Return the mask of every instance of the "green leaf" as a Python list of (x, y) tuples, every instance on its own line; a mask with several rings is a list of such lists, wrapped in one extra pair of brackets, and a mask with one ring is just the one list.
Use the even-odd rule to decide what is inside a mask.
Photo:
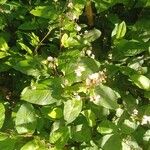
[(101, 31), (97, 29), (93, 29), (91, 30), (86, 33), (85, 32), (84, 39), (87, 40), (88, 42), (92, 42), (99, 38), (101, 35)]
[(144, 93), (144, 97), (149, 99), (150, 101), (150, 92), (149, 91), (145, 91)]
[(65, 102), (64, 103), (64, 113), (63, 111), (64, 115), (64, 118), (67, 123), (68, 124), (72, 122), (77, 118), (80, 113), (82, 109), (82, 100), (80, 100), (73, 98), (75, 99), (68, 100)]
[(118, 92), (116, 92), (109, 87), (101, 84), (95, 88), (95, 95), (100, 97), (99, 98), (99, 99), (95, 101), (93, 101), (96, 105), (100, 105), (106, 108), (111, 109), (117, 109), (118, 107), (117, 100), (120, 96), (116, 93)]
[(120, 60), (130, 56), (135, 56), (145, 51), (148, 51), (149, 44), (141, 41), (132, 40), (128, 41), (128, 40), (123, 39), (119, 41), (120, 42), (116, 44), (114, 49), (113, 50), (113, 60)]
[(25, 22), (18, 27), (18, 29), (23, 30), (37, 30), (35, 29), (39, 28), (38, 23), (34, 21), (29, 22), (27, 21)]
[(69, 138), (69, 134), (70, 136), (69, 132), (69, 128), (66, 126), (67, 127), (62, 127), (55, 131), (51, 133), (50, 134), (50, 140), (49, 138), (50, 143), (55, 144), (56, 147), (59, 148), (59, 149), (64, 147), (64, 146), (67, 142)]
[(71, 135), (73, 140), (79, 142), (89, 142), (91, 139), (91, 131), (90, 127), (84, 124), (78, 124), (80, 125), (73, 126), (71, 130), (72, 135), (71, 133)]
[(130, 134), (136, 130), (138, 126), (138, 124), (137, 123), (127, 119), (125, 119), (123, 123), (122, 122), (120, 129), (121, 127), (121, 132), (126, 134)]
[(47, 149), (44, 142), (37, 139), (35, 139), (33, 140), (28, 142), (20, 149), (23, 150), (48, 150), (48, 147)]
[(3, 104), (1, 102), (0, 105), (0, 128), (2, 128), (5, 118), (5, 108)]
[(103, 121), (98, 125), (97, 130), (99, 133), (104, 134), (117, 133), (118, 130), (116, 125), (110, 121), (109, 120), (105, 120)]
[(14, 58), (16, 59), (11, 59), (10, 62), (12, 66), (12, 68), (13, 68), (18, 71), (19, 71), (24, 74), (38, 78), (40, 76), (49, 76), (46, 69), (44, 67), (42, 63), (40, 62), (42, 62), (42, 58), (38, 57), (35, 57), (27, 56), (26, 60), (25, 58), (21, 58), (23, 59), (21, 60), (17, 57)]
[(4, 38), (2, 37), (0, 37), (0, 59), (5, 57), (9, 55), (7, 52), (9, 48)]
[(132, 148), (132, 149), (137, 150), (142, 150), (143, 147), (140, 147), (138, 144), (139, 140), (138, 142), (134, 139), (135, 138), (131, 136), (127, 136), (127, 138), (125, 138), (122, 142), (122, 150), (128, 150)]
[(100, 147), (104, 150), (122, 150), (122, 142), (121, 144), (122, 140), (122, 139), (119, 134), (110, 134), (103, 136), (100, 140)]
[(117, 24), (112, 32), (112, 37), (115, 36), (116, 36), (116, 39), (120, 39), (124, 37), (126, 32), (126, 25), (124, 21), (119, 24)]
[(65, 47), (66, 48), (70, 47), (74, 47), (80, 45), (79, 41), (77, 41), (79, 40), (74, 37), (70, 36), (69, 37), (66, 33), (62, 36), (61, 41), (61, 45)]
[(15, 145), (16, 141), (15, 139), (8, 138), (2, 141), (0, 141), (0, 149), (3, 150), (14, 150), (15, 149)]
[(5, 4), (7, 1), (8, 0), (0, 0), (0, 4)]
[(100, 1), (98, 0), (94, 0), (96, 8), (99, 13), (104, 11), (108, 9), (110, 8), (108, 7), (111, 7), (117, 3), (119, 1), (117, 0), (104, 0)]
[(87, 120), (90, 127), (92, 127), (96, 125), (96, 117), (94, 113), (89, 109), (87, 110), (85, 110), (81, 112), (86, 118), (86, 120)]
[[(59, 78), (55, 78), (55, 79), (46, 80), (44, 84), (44, 80), (43, 83), (32, 85), (34, 86), (27, 87), (22, 91), (21, 95), (21, 99), (23, 100), (34, 104), (43, 105), (54, 104), (52, 103), (58, 102), (62, 99), (61, 95), (63, 91), (61, 86), (61, 82)], [(49, 83), (48, 84), (48, 85), (45, 84)]]
[(143, 137), (143, 140), (148, 143), (150, 140), (150, 129), (146, 131)]
[(27, 46), (23, 43), (22, 42), (18, 42), (18, 43), (21, 47), (21, 49), (25, 50), (27, 53), (31, 55), (32, 54), (32, 50)]
[(145, 90), (150, 91), (150, 82), (149, 78), (145, 77), (147, 76), (137, 74), (133, 74), (135, 75), (130, 76), (130, 78), (135, 85), (136, 85), (140, 88)]
[(16, 115), (15, 125), (16, 129), (19, 134), (33, 134), (35, 130), (36, 126), (36, 122), (37, 122), (36, 116), (34, 108), (31, 104), (27, 103), (23, 104), (22, 104), (19, 109)]
[(30, 13), (34, 15), (35, 16), (36, 16), (48, 19), (53, 20), (57, 19), (59, 17), (59, 13), (61, 13), (57, 10), (56, 10), (55, 6), (51, 4), (52, 5), (46, 6), (38, 6), (34, 8), (36, 9), (31, 10)]
[[(73, 50), (71, 51), (67, 51), (62, 54), (58, 60), (60, 70), (61, 69), (65, 76), (65, 79), (67, 79), (70, 85), (74, 83), (75, 82), (80, 82), (81, 80), (85, 80), (88, 76), (88, 75), (99, 71), (99, 69), (100, 63), (97, 61), (91, 58), (87, 57), (81, 57), (81, 52), (77, 50)], [(80, 73), (80, 68), (84, 68), (83, 69), (80, 74), (79, 71)]]
[(53, 119), (58, 119), (62, 118), (63, 114), (63, 112), (61, 108), (55, 107), (57, 108), (52, 109), (48, 114), (48, 116), (52, 118)]
[(2, 132), (0, 132), (0, 141), (7, 140), (5, 139), (9, 138), (9, 134)]

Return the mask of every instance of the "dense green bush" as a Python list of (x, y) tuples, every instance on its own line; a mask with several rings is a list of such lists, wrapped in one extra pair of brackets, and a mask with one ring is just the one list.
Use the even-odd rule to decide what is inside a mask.
[(150, 1), (148, 0), (80, 0), (30, 0), (26, 1), (20, 0), (0, 0), (0, 150), (95, 150), (150, 150), (150, 105), (149, 101), (150, 97), (150, 67), (149, 69), (150, 43)]

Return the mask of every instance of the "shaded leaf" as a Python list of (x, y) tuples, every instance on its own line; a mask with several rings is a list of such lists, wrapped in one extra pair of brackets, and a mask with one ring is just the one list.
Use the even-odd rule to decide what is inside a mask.
[(73, 130), (71, 132), (72, 134), (71, 135), (73, 140), (77, 141), (78, 142), (89, 142), (91, 138), (91, 132), (90, 127), (85, 124), (78, 124), (80, 125), (73, 126), (71, 130)]
[(122, 150), (122, 143), (121, 145), (122, 139), (119, 134), (109, 134), (104, 136), (100, 139), (100, 147), (104, 150)]
[(116, 44), (114, 49), (113, 50), (113, 60), (120, 60), (126, 58), (124, 57), (134, 56), (141, 53), (145, 51), (148, 51), (149, 44), (144, 42), (133, 40), (128, 41), (128, 40), (123, 39), (119, 41), (120, 42)]
[(0, 149), (3, 150), (14, 150), (15, 149), (15, 145), (16, 141), (15, 139), (8, 138), (2, 141), (0, 141)]
[(93, 29), (91, 30), (86, 33), (85, 34), (84, 36), (85, 40), (89, 41), (87, 42), (92, 42), (99, 38), (101, 35), (101, 31), (97, 29)]

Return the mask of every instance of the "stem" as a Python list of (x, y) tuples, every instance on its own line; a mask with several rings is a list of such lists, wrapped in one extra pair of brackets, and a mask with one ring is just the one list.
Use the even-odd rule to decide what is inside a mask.
[(51, 29), (49, 29), (49, 31), (47, 33), (40, 42), (37, 46), (36, 46), (34, 51), (35, 51), (36, 54), (38, 50), (42, 44), (44, 40), (48, 37), (51, 32)]
[(91, 28), (94, 24), (94, 22), (93, 13), (91, 1), (89, 0), (86, 5), (85, 10), (86, 15), (88, 22), (88, 24)]

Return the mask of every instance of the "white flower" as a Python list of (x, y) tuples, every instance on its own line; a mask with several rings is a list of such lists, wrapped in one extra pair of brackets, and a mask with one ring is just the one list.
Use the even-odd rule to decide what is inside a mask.
[(82, 30), (81, 29), (81, 28), (78, 24), (76, 27), (77, 32), (78, 31)]
[(106, 82), (106, 77), (103, 71), (98, 71), (100, 72), (94, 73), (88, 76), (88, 78), (86, 80), (86, 84), (87, 86), (91, 86), (96, 85), (103, 82)]
[(71, 8), (73, 8), (73, 3), (71, 1), (69, 4), (68, 2), (68, 7)]
[(133, 115), (136, 115), (134, 116), (138, 115), (138, 110), (136, 109), (133, 110)]
[(82, 66), (78, 66), (78, 67), (75, 71), (76, 74), (79, 78), (81, 76), (83, 71), (85, 71), (85, 68)]
[(54, 60), (54, 58), (50, 56), (48, 58), (47, 56), (47, 61), (53, 62)]
[(89, 79), (94, 80), (98, 80), (99, 78), (99, 73), (95, 73), (90, 75), (89, 74)]
[(95, 95), (90, 96), (90, 101), (94, 102), (95, 103), (99, 103), (101, 96), (99, 95), (93, 94)]
[(93, 53), (91, 56), (92, 59), (95, 59), (95, 55)]
[(89, 57), (92, 53), (92, 51), (91, 50), (87, 50), (86, 53)]
[(141, 122), (141, 125), (148, 124), (150, 124), (150, 116), (144, 115)]
[(75, 95), (75, 97), (77, 100), (81, 100), (81, 97), (79, 95)]

